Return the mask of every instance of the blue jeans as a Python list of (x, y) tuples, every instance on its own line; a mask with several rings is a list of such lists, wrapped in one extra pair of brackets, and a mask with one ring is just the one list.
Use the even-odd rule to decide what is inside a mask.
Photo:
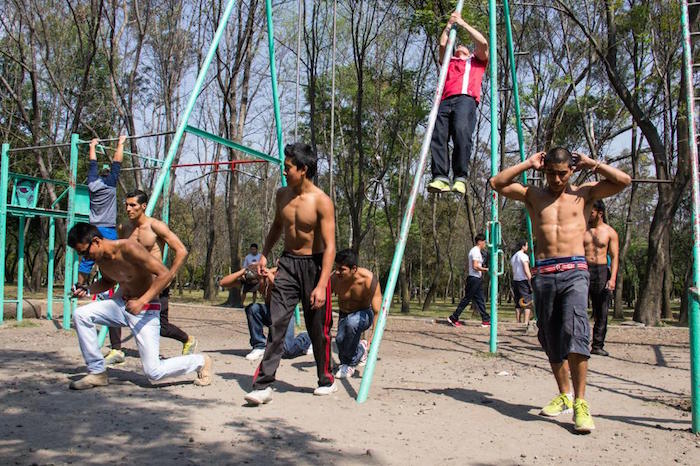
[[(81, 257), (79, 265), (79, 272), (82, 274), (89, 275), (91, 272), (94, 265), (94, 260)], [(98, 229), (105, 239), (114, 240), (118, 239), (117, 231), (115, 227), (97, 227)]]
[(356, 311), (349, 314), (340, 313), (336, 338), (340, 363), (345, 365), (356, 366), (360, 361), (365, 351), (359, 344), (361, 338), (362, 332), (370, 328), (373, 321), (373, 311), (369, 308)]
[[(250, 336), (250, 344), (253, 349), (264, 349), (266, 346), (266, 338), (263, 332), (264, 328), (271, 326), (271, 320), (270, 311), (267, 305), (259, 303), (248, 304), (245, 309)], [(294, 332), (294, 320), (290, 319), (283, 346), (283, 358), (291, 359), (305, 354), (311, 345), (311, 340), (307, 332), (303, 332), (295, 337)]]

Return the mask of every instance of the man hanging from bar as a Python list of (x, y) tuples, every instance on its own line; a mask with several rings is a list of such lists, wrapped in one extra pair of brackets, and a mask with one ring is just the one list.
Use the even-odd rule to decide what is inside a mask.
[[(482, 34), (462, 19), (460, 13), (454, 11), (440, 37), (439, 58), (442, 64), (450, 32), (455, 23), (465, 29), (476, 45), (473, 53), (465, 45), (455, 45), (454, 53), (450, 60), (445, 83), (431, 141), (431, 160), (432, 180), (428, 186), (428, 192), (439, 193), (453, 191), (463, 196), (466, 192), (467, 171), (473, 145), (473, 135), (475, 128), (483, 77), (488, 61), (488, 42)], [(449, 137), (453, 143), (452, 163), (453, 183), (450, 188), (448, 145)]]
[[(584, 242), (588, 218), (595, 201), (618, 193), (631, 183), (629, 175), (604, 163), (558, 146), (546, 152), (538, 152), (526, 160), (503, 170), (490, 180), (491, 187), (503, 196), (524, 203), (532, 220), (536, 243), (532, 283), (538, 322), (538, 338), (548, 358), (560, 393), (540, 411), (542, 415), (551, 417), (574, 412), (574, 431), (586, 434), (595, 428), (588, 403), (585, 399), (586, 379), (588, 369), (590, 330), (587, 311), (589, 280), (589, 273), (585, 255)], [(529, 169), (544, 171), (546, 186), (542, 188), (520, 184), (516, 179)], [(600, 175), (603, 179), (578, 186), (568, 183), (574, 171), (586, 168)], [(575, 396), (571, 396), (570, 374)]]

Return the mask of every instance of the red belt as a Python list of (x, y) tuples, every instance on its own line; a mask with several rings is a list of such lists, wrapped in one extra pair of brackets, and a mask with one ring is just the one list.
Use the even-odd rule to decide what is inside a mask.
[(149, 303), (145, 305), (144, 305), (142, 309), (144, 311), (159, 311), (161, 310), (161, 306), (160, 303)]
[(577, 269), (582, 270), (588, 270), (588, 264), (585, 262), (571, 262), (567, 263), (562, 263), (556, 264), (537, 267), (532, 267), (532, 274), (545, 274), (556, 273), (571, 270)]

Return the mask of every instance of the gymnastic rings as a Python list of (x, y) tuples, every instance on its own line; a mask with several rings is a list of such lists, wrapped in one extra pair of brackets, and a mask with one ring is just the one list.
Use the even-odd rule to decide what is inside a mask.
[(381, 179), (377, 178), (372, 178), (368, 184), (365, 193), (365, 198), (371, 203), (378, 203), (384, 199), (383, 190), (382, 188), (380, 192), (380, 188), (383, 186)]

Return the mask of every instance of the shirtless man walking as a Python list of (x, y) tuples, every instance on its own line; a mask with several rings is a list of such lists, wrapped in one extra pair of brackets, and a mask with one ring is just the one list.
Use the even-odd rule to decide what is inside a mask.
[(336, 337), (340, 366), (335, 375), (336, 378), (349, 378), (354, 374), (357, 365), (366, 359), (371, 341), (371, 333), (368, 341), (361, 340), (362, 333), (371, 327), (375, 328), (381, 305), (382, 297), (380, 285), (375, 275), (369, 270), (358, 266), (358, 255), (351, 249), (345, 249), (337, 253), (335, 260), (335, 272), (331, 278), (331, 289), (337, 295), (340, 315)]
[(97, 341), (96, 324), (114, 327), (130, 327), (137, 345), (145, 374), (149, 380), (155, 381), (196, 371), (195, 385), (210, 385), (212, 375), (212, 361), (210, 357), (197, 354), (159, 360), (159, 338), (160, 328), (159, 319), (160, 303), (157, 297), (172, 279), (167, 268), (136, 241), (130, 239), (116, 240), (106, 240), (95, 226), (78, 222), (68, 233), (68, 244), (82, 257), (94, 260), (101, 270), (102, 278), (88, 287), (83, 285), (74, 289), (75, 296), (81, 297), (106, 291), (119, 283), (119, 289), (112, 298), (101, 301), (94, 301), (77, 309), (74, 316), (75, 326), (82, 354), (85, 360), (89, 374), (78, 381), (72, 381), (69, 388), (79, 390), (109, 385), (104, 360)]
[(244, 397), (251, 406), (267, 403), (272, 399), (272, 384), (283, 353), (283, 340), (296, 305), (301, 301), (306, 327), (311, 338), (317, 368), (318, 386), (314, 391), (314, 395), (327, 395), (338, 390), (331, 372), (331, 351), (330, 332), (332, 321), (329, 281), (335, 255), (335, 233), (334, 208), (331, 199), (313, 183), (312, 179), (316, 172), (317, 160), (308, 144), (296, 143), (285, 146), (284, 172), (288, 185), (277, 190), (275, 217), (266, 239), (258, 265), (258, 274), (262, 275), (272, 248), (283, 233), (284, 251), (279, 260), (275, 285), (271, 292), (270, 313), (271, 320), (265, 352), (253, 379), (253, 390)]
[[(607, 331), (608, 309), (610, 294), (615, 288), (616, 279), (619, 265), (619, 242), (618, 235), (614, 229), (605, 222), (605, 203), (601, 200), (597, 200), (593, 204), (588, 222), (588, 226), (584, 238), (584, 244), (586, 260), (588, 264), (590, 277), (589, 293), (591, 300), (594, 320), (593, 339), (591, 353), (602, 356), (609, 356), (608, 352), (603, 349)], [(610, 256), (610, 268), (608, 268), (608, 256)]]
[[(126, 194), (125, 204), (127, 214), (129, 218), (129, 224), (119, 226), (120, 237), (133, 239), (138, 242), (158, 260), (162, 262), (164, 248), (166, 244), (175, 255), (172, 265), (169, 271), (172, 280), (185, 262), (189, 252), (181, 241), (164, 222), (146, 215), (145, 211), (148, 201), (147, 193), (137, 189)], [(160, 312), (160, 336), (177, 340), (183, 344), (182, 355), (194, 354), (198, 341), (168, 321), (169, 301), (169, 285), (159, 295), (161, 307)], [(110, 340), (112, 349), (105, 358), (107, 365), (114, 364), (124, 361), (124, 354), (121, 350), (121, 328), (110, 328)]]
[[(490, 180), (491, 187), (505, 197), (524, 202), (532, 220), (536, 239), (535, 264), (532, 281), (535, 297), (535, 308), (538, 319), (538, 338), (548, 357), (560, 393), (540, 412), (548, 417), (574, 411), (574, 429), (581, 433), (588, 433), (595, 427), (585, 395), (590, 333), (587, 311), (588, 283), (589, 275), (583, 246), (587, 220), (594, 201), (617, 194), (630, 184), (631, 178), (622, 171), (581, 154), (572, 154), (565, 148), (557, 147), (546, 152), (538, 152), (525, 161), (503, 170)], [(547, 184), (545, 188), (523, 186), (514, 179), (529, 169), (543, 170)], [(570, 185), (569, 180), (574, 171), (586, 168), (596, 172), (604, 179), (579, 186)], [(570, 394), (569, 372), (565, 360), (570, 368), (575, 399)]]

